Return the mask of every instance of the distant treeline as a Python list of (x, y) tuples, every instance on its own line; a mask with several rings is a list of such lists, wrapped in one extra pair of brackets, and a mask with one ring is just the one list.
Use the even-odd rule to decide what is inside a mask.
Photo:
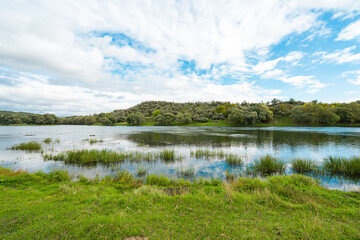
[(302, 125), (332, 125), (337, 123), (342, 124), (356, 124), (360, 123), (360, 101), (349, 103), (320, 103), (315, 100), (310, 102), (295, 101), (293, 98), (288, 101), (282, 101), (275, 99), (270, 102), (264, 103), (249, 103), (245, 102), (241, 103), (219, 102), (196, 102), (180, 103), (160, 101), (151, 101), (143, 102), (133, 107), (126, 109), (118, 110), (108, 113), (102, 113), (84, 116), (76, 116), (60, 118), (52, 114), (39, 114), (7, 112), (0, 112), (0, 124), (4, 125), (17, 124), (60, 124), (83, 125), (91, 125), (97, 123), (105, 125), (111, 125), (126, 122), (132, 125), (140, 125), (146, 121), (154, 122), (154, 125), (160, 125), (187, 124), (197, 122), (203, 123), (211, 121), (226, 121), (236, 125), (253, 125), (261, 123), (273, 123), (286, 117), (290, 119), (293, 124)]

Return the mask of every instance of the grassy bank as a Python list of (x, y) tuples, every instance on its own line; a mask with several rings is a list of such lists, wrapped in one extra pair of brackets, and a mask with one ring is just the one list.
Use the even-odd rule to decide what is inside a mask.
[(183, 180), (171, 180), (165, 177), (149, 175), (144, 183), (134, 178), (125, 171), (120, 173), (115, 177), (109, 177), (102, 180), (97, 179), (90, 181), (82, 176), (78, 182), (71, 182), (67, 172), (56, 171), (46, 174), (39, 172), (34, 174), (18, 171), (16, 172), (0, 167), (0, 235), (2, 239), (118, 239), (137, 236), (152, 239), (237, 239), (241, 238), (264, 239), (360, 239), (359, 218), (360, 194), (356, 193), (327, 190), (316, 183), (313, 179), (297, 175), (268, 177), (265, 182), (257, 179), (241, 178), (229, 183), (216, 181), (197, 181), (193, 184)]

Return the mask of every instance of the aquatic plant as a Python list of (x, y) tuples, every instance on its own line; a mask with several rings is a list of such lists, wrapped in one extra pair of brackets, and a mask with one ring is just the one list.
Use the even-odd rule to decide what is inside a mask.
[(229, 165), (234, 166), (241, 166), (242, 164), (242, 160), (240, 156), (233, 154), (226, 154), (225, 159), (225, 160)]
[(341, 175), (351, 177), (356, 177), (356, 178), (360, 177), (360, 157), (352, 157), (348, 158), (336, 157), (329, 157), (325, 159), (324, 160), (323, 165), (324, 169), (328, 174), (335, 175)]
[(259, 173), (262, 175), (281, 174), (283, 174), (285, 170), (285, 167), (284, 162), (276, 158), (269, 155), (268, 155), (261, 157), (259, 160), (255, 161), (254, 165), (252, 167), (252, 171), (255, 173)]
[(33, 151), (37, 151), (41, 150), (41, 144), (35, 141), (31, 141), (31, 142), (16, 144), (18, 145), (14, 145), (9, 149), (14, 150), (18, 150)]
[(177, 171), (177, 175), (181, 177), (192, 177), (194, 175), (195, 171), (194, 169), (190, 168), (186, 169), (178, 169)]
[(230, 172), (231, 171), (227, 170), (226, 169), (225, 176), (226, 181), (230, 182), (234, 181), (237, 177), (238, 176), (234, 173), (230, 173)]
[(51, 138), (47, 138), (43, 140), (43, 142), (48, 144), (52, 142), (52, 139)]
[(195, 149), (197, 150), (192, 150), (190, 151), (190, 155), (191, 157), (200, 158), (208, 159), (219, 158), (223, 158), (227, 155), (222, 151), (224, 150), (215, 151), (217, 150), (203, 149)]
[(163, 161), (166, 162), (173, 162), (181, 160), (183, 157), (180, 155), (176, 155), (175, 151), (172, 149), (170, 150), (167, 149), (163, 150), (159, 153), (158, 158)]
[(142, 177), (147, 175), (148, 173), (148, 168), (147, 170), (144, 166), (140, 166), (137, 170), (136, 172), (137, 176)]
[(296, 158), (291, 160), (292, 168), (294, 172), (299, 173), (312, 173), (317, 172), (319, 171), (319, 167), (317, 165), (315, 161), (306, 159)]
[(144, 161), (149, 162), (153, 162), (158, 160), (166, 162), (171, 162), (178, 161), (182, 159), (182, 155), (177, 155), (174, 150), (164, 150), (158, 153), (146, 152), (134, 151), (136, 152), (122, 152), (107, 150), (97, 150), (93, 149), (91, 150), (85, 149), (80, 150), (69, 150), (65, 152), (54, 155), (53, 154), (45, 153), (43, 155), (43, 159), (48, 160), (63, 161), (69, 163), (77, 163), (81, 164), (90, 163), (111, 163), (128, 161), (131, 162), (142, 162)]

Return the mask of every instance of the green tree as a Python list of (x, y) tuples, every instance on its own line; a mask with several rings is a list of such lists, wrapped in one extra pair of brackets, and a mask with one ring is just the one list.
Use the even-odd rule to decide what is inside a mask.
[(134, 113), (130, 113), (126, 118), (127, 123), (133, 125), (138, 125), (136, 126), (140, 125), (145, 122), (145, 118), (144, 115), (138, 112)]

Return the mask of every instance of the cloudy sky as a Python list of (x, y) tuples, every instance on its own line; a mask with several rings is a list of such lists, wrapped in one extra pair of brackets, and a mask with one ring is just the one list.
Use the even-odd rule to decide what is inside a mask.
[(216, 100), (236, 102), (248, 101), (253, 102), (267, 101), (276, 98), (285, 100), (291, 98), (307, 101), (316, 99), (325, 102), (347, 102), (360, 99), (360, 0), (295, 0), (291, 1), (269, 0), (240, 0), (232, 1), (210, 0), (175, 1), (167, 0), (119, 1), (66, 0), (58, 1), (54, 0), (32, 1), (2, 0), (0, 4), (0, 109), (5, 110), (54, 113), (60, 115), (85, 114), (110, 111), (131, 106), (146, 100), (189, 101), (207, 101)]

